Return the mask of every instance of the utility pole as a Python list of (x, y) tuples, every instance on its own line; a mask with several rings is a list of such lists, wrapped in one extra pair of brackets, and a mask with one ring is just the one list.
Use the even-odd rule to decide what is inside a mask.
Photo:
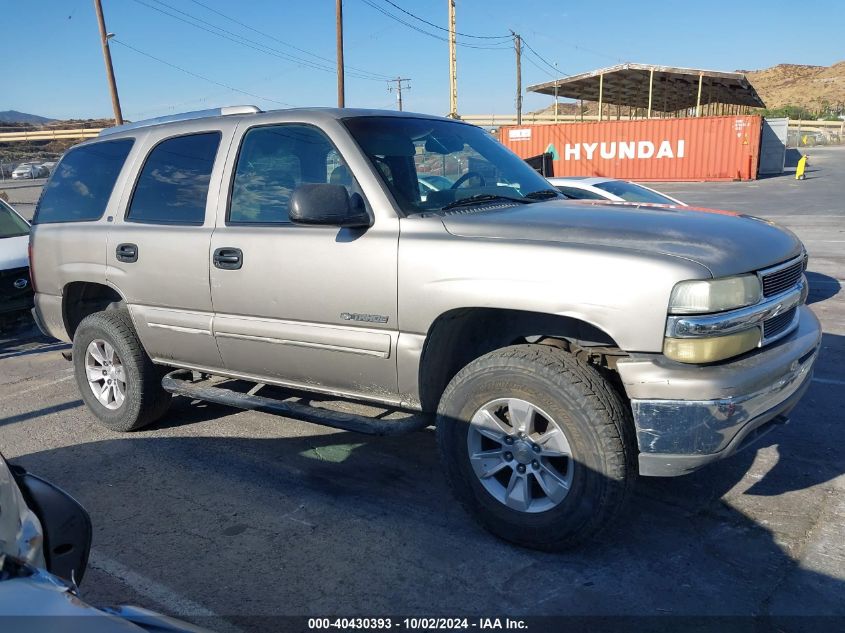
[(452, 118), (458, 118), (457, 105), (457, 81), (456, 58), (456, 29), (455, 6), (455, 0), (447, 0), (448, 4), (449, 44), (450, 70), (450, 111), (448, 116)]
[(516, 99), (517, 125), (522, 125), (522, 98), (521, 63), (521, 50), (522, 46), (521, 41), (521, 36), (511, 31), (514, 38), (515, 51), (516, 55), (516, 80), (517, 86)]
[(336, 0), (336, 24), (337, 68), (337, 99), (339, 108), (345, 108), (344, 62), (343, 49), (343, 28), (342, 5), (342, 0)]
[(396, 88), (398, 103), (398, 110), (403, 112), (403, 106), (402, 89), (410, 90), (410, 86), (403, 86), (401, 82), (408, 82), (411, 80), (408, 78), (404, 78), (398, 77), (392, 80), (388, 80), (388, 91), (391, 92), (395, 89), (389, 85), (394, 82), (396, 83)]
[(558, 77), (559, 75), (557, 62), (554, 62), (555, 74), (555, 87), (554, 93), (555, 103), (554, 122), (557, 123), (558, 121), (558, 111), (559, 107), (558, 92)]
[(102, 48), (106, 71), (114, 113), (115, 125), (123, 125), (123, 119), (117, 90), (108, 40), (112, 35), (107, 32), (102, 8), (101, 4), (101, 0), (94, 0), (94, 6), (98, 21)]

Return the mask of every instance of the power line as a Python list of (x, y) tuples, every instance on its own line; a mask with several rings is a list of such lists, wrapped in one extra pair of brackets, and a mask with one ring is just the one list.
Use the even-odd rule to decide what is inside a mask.
[[(157, 8), (139, 0), (134, 0), (137, 2), (196, 27), (229, 40), (276, 57), (304, 65), (311, 68), (334, 73), (336, 68), (335, 61), (326, 58), (330, 66), (302, 58), (271, 47), (223, 28), (187, 12), (181, 10), (160, 0), (151, 0), (154, 2), (200, 23), (208, 26), (220, 32), (211, 31), (199, 25)], [(374, 81), (383, 81), (389, 76), (357, 70), (349, 73), (354, 77)], [(238, 39), (233, 39), (222, 34), (230, 35)]]
[(148, 53), (113, 37), (110, 41), (127, 48), (139, 54), (187, 74), (235, 92), (280, 105), (291, 107), (296, 107), (296, 105), (255, 94), (209, 78), (184, 68)]
[[(441, 26), (422, 18), (411, 12), (404, 9), (390, 0), (385, 0), (383, 1), (405, 14), (423, 23), (442, 31), (449, 32), (449, 29)], [(510, 39), (511, 35), (492, 36), (467, 34), (456, 31), (456, 35), (469, 38), (480, 39), (501, 40)]]
[(554, 75), (552, 72), (536, 63), (531, 57), (525, 55), (524, 60), (533, 65), (536, 68), (543, 73), (549, 76), (554, 78), (558, 78), (558, 75)]
[[(522, 42), (528, 50), (536, 56), (536, 58), (545, 64), (555, 72), (555, 77), (562, 73), (556, 66), (548, 61), (543, 57), (522, 37)], [(568, 73), (563, 72), (562, 74), (566, 76), (572, 76)]]
[[(327, 67), (317, 62), (292, 55), (242, 36), (187, 13), (158, 0), (153, 1), (173, 11), (187, 16), (190, 20), (150, 4), (142, 0), (134, 0), (136, 3), (185, 23), (203, 31), (241, 45), (256, 51), (317, 70), (334, 73), (336, 67)], [(363, 79), (374, 81), (385, 81), (379, 76), (367, 76), (358, 72), (354, 72), (350, 75)], [(203, 24), (207, 25), (212, 28), (206, 28)]]
[[(393, 14), (376, 4), (371, 0), (360, 0), (365, 4), (378, 11), (384, 15), (418, 32), (440, 41), (447, 42), (448, 38), (432, 33), (421, 28), (416, 25), (409, 22), (400, 17)], [(503, 41), (502, 45), (479, 45), (462, 42), (457, 42), (458, 46), (477, 49), (498, 50), (510, 50), (511, 47), (509, 43)]]
[[(190, 1), (221, 17), (249, 30), (281, 44), (290, 48), (324, 61), (336, 66), (335, 60), (313, 53), (282, 40), (275, 36), (255, 28), (205, 4), (199, 0), (192, 0)], [(352, 70), (378, 77), (384, 80), (388, 80), (389, 76), (369, 71), (346, 64), (344, 64), (344, 68), (348, 70)]]

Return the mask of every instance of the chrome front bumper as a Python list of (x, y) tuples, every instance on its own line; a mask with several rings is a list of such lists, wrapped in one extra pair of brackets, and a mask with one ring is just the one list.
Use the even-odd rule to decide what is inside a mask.
[(821, 339), (821, 327), (817, 318), (805, 305), (798, 309), (798, 327), (782, 340), (733, 361), (710, 366), (687, 365), (670, 361), (661, 355), (647, 354), (633, 355), (617, 365), (631, 403), (640, 453), (639, 474), (651, 476), (675, 476), (690, 472), (706, 464), (729, 456), (748, 445), (779, 423), (787, 422), (786, 414), (797, 404), (809, 384)]

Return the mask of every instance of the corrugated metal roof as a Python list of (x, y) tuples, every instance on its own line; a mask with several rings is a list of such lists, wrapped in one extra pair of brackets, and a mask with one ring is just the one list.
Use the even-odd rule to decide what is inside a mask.
[(670, 112), (697, 106), (699, 80), (701, 76), (701, 105), (712, 103), (734, 104), (755, 107), (765, 107), (764, 103), (744, 74), (644, 64), (626, 63), (527, 87), (528, 91), (568, 98), (597, 102), (599, 98), (600, 76), (602, 85), (602, 103), (641, 108), (647, 108), (649, 104), (649, 82), (653, 70), (652, 110)]

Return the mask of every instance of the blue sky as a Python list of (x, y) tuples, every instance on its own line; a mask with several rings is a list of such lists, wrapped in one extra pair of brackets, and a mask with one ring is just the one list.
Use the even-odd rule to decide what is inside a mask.
[[(302, 64), (300, 58), (326, 67), (334, 57), (334, 0), (200, 0), (103, 0), (108, 29), (117, 36), (111, 47), (124, 116), (131, 120), (228, 104), (253, 103), (263, 108), (336, 104), (335, 73)], [(574, 74), (625, 61), (726, 70), (763, 68), (780, 63), (828, 65), (845, 59), (841, 45), (845, 6), (837, 0), (812, 3), (812, 19), (797, 21), (795, 2), (760, 1), (703, 3), (646, 1), (565, 2), (550, 0), (457, 0), (457, 32), (479, 35), (506, 35), (510, 29), (521, 33), (532, 48), (562, 73)], [(0, 110), (13, 109), (55, 118), (112, 116), (92, 0), (2, 0), (4, 81), (0, 96)], [(372, 4), (432, 33), (445, 34), (402, 13), (385, 0), (344, 0), (346, 64), (367, 73), (361, 77), (347, 76), (347, 106), (395, 108), (395, 96), (381, 77), (410, 77), (411, 90), (405, 93), (405, 110), (442, 114), (448, 111), (448, 44), (420, 33), (383, 15)], [(462, 39), (467, 43), (495, 48), (458, 47), (459, 112), (469, 114), (514, 112), (514, 52), (507, 40)], [(394, 4), (444, 28), (447, 23), (447, 0), (392, 0)], [(523, 67), (523, 85), (552, 80), (554, 70), (527, 50)], [(526, 112), (550, 105), (550, 98), (528, 93), (523, 101)], [(203, 30), (186, 23), (200, 19)]]

